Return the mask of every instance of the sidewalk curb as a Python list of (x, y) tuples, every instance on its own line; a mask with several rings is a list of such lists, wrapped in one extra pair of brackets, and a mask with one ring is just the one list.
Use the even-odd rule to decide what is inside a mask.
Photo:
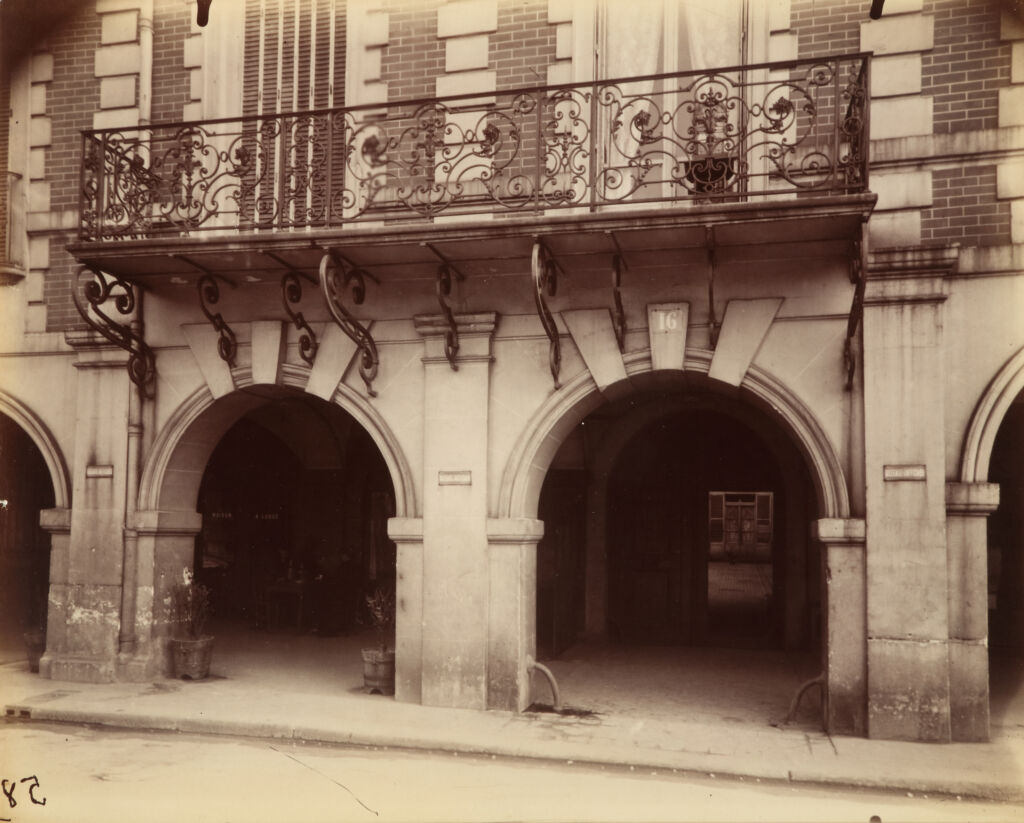
[(774, 782), (915, 793), (1017, 803), (1024, 802), (1024, 786), (968, 779), (945, 781), (888, 773), (882, 776), (840, 773), (844, 765), (834, 761), (823, 761), (821, 769), (808, 768), (806, 764), (786, 764), (783, 758), (768, 762), (764, 758), (707, 751), (703, 752), (636, 747), (625, 751), (609, 742), (554, 740), (505, 742), (492, 735), (479, 740), (462, 731), (444, 736), (413, 728), (399, 735), (384, 729), (353, 728), (349, 730), (258, 721), (243, 721), (210, 717), (188, 717), (69, 709), (13, 703), (5, 707), (7, 722), (88, 725), (135, 731), (154, 731), (273, 740), (300, 741), (332, 745), (378, 747), (410, 751), (429, 751), (608, 767), (636, 770), (671, 771), (678, 774), (735, 780), (755, 779)]

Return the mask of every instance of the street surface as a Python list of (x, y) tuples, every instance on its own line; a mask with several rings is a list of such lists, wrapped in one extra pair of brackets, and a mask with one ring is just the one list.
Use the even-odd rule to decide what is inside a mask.
[(573, 764), (336, 747), (278, 741), (93, 729), (75, 726), (8, 723), (0, 727), (0, 819), (20, 823), (202, 822), (321, 821), (767, 821), (846, 821), (894, 823), (901, 821), (1024, 821), (1024, 806), (892, 793), (802, 786)]

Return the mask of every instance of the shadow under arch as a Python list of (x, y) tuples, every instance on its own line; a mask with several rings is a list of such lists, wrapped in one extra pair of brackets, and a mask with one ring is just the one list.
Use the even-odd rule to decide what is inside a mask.
[(974, 409), (962, 447), (959, 478), (962, 483), (983, 483), (987, 481), (994, 444), (1001, 425), (1016, 397), (1024, 391), (1024, 347), (1008, 360), (988, 385)]
[[(194, 511), (204, 469), (217, 442), (241, 416), (265, 402), (265, 398), (246, 393), (244, 389), (263, 385), (304, 390), (309, 378), (309, 368), (287, 364), (283, 366), (277, 384), (254, 384), (249, 369), (235, 369), (233, 373), (236, 391), (215, 400), (205, 385), (196, 390), (180, 404), (162, 428), (154, 443), (141, 475), (138, 501), (140, 511)], [(335, 391), (331, 401), (352, 416), (376, 444), (387, 467), (393, 485), (397, 517), (415, 517), (417, 507), (412, 473), (400, 445), (381, 415), (358, 393), (343, 385)]]
[(60, 509), (68, 509), (71, 504), (71, 487), (67, 466), (62, 453), (55, 439), (41, 419), (23, 404), (0, 390), (0, 412), (13, 420), (29, 437), (38, 449), (42, 456), (49, 473), (54, 493), (54, 507)]
[[(551, 396), (532, 416), (514, 447), (503, 472), (498, 500), (498, 516), (510, 518), (536, 518), (540, 494), (550, 463), (564, 439), (585, 417), (606, 401), (588, 370), (583, 371)], [(739, 388), (765, 412), (774, 416), (784, 430), (791, 434), (795, 444), (807, 462), (820, 518), (848, 518), (850, 514), (849, 494), (841, 464), (827, 435), (810, 411), (796, 395), (765, 370), (751, 365)], [(624, 356), (627, 380), (646, 379), (656, 386), (659, 375), (676, 375), (680, 372), (658, 372), (651, 368), (650, 352), (646, 351)], [(713, 353), (707, 350), (687, 349), (683, 374), (707, 379)]]

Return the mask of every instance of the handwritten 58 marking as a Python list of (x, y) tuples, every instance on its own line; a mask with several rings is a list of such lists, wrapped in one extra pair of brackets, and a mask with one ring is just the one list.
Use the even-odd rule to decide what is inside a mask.
[[(9, 804), (9, 808), (14, 808), (18, 805), (15, 796), (15, 791), (19, 784), (30, 783), (27, 790), (28, 798), (32, 804), (45, 806), (47, 801), (45, 797), (36, 797), (35, 790), (41, 786), (37, 776), (33, 775), (20, 780), (10, 780), (6, 778), (0, 780), (0, 787)], [(10, 823), (11, 818), (4, 817), (0, 817), (0, 821), (6, 823)]]

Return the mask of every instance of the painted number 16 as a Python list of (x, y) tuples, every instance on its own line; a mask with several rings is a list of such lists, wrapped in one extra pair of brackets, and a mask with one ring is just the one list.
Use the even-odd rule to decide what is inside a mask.
[(657, 320), (658, 330), (663, 332), (670, 331), (674, 331), (680, 329), (680, 312), (676, 310), (670, 311), (661, 311), (657, 312)]

